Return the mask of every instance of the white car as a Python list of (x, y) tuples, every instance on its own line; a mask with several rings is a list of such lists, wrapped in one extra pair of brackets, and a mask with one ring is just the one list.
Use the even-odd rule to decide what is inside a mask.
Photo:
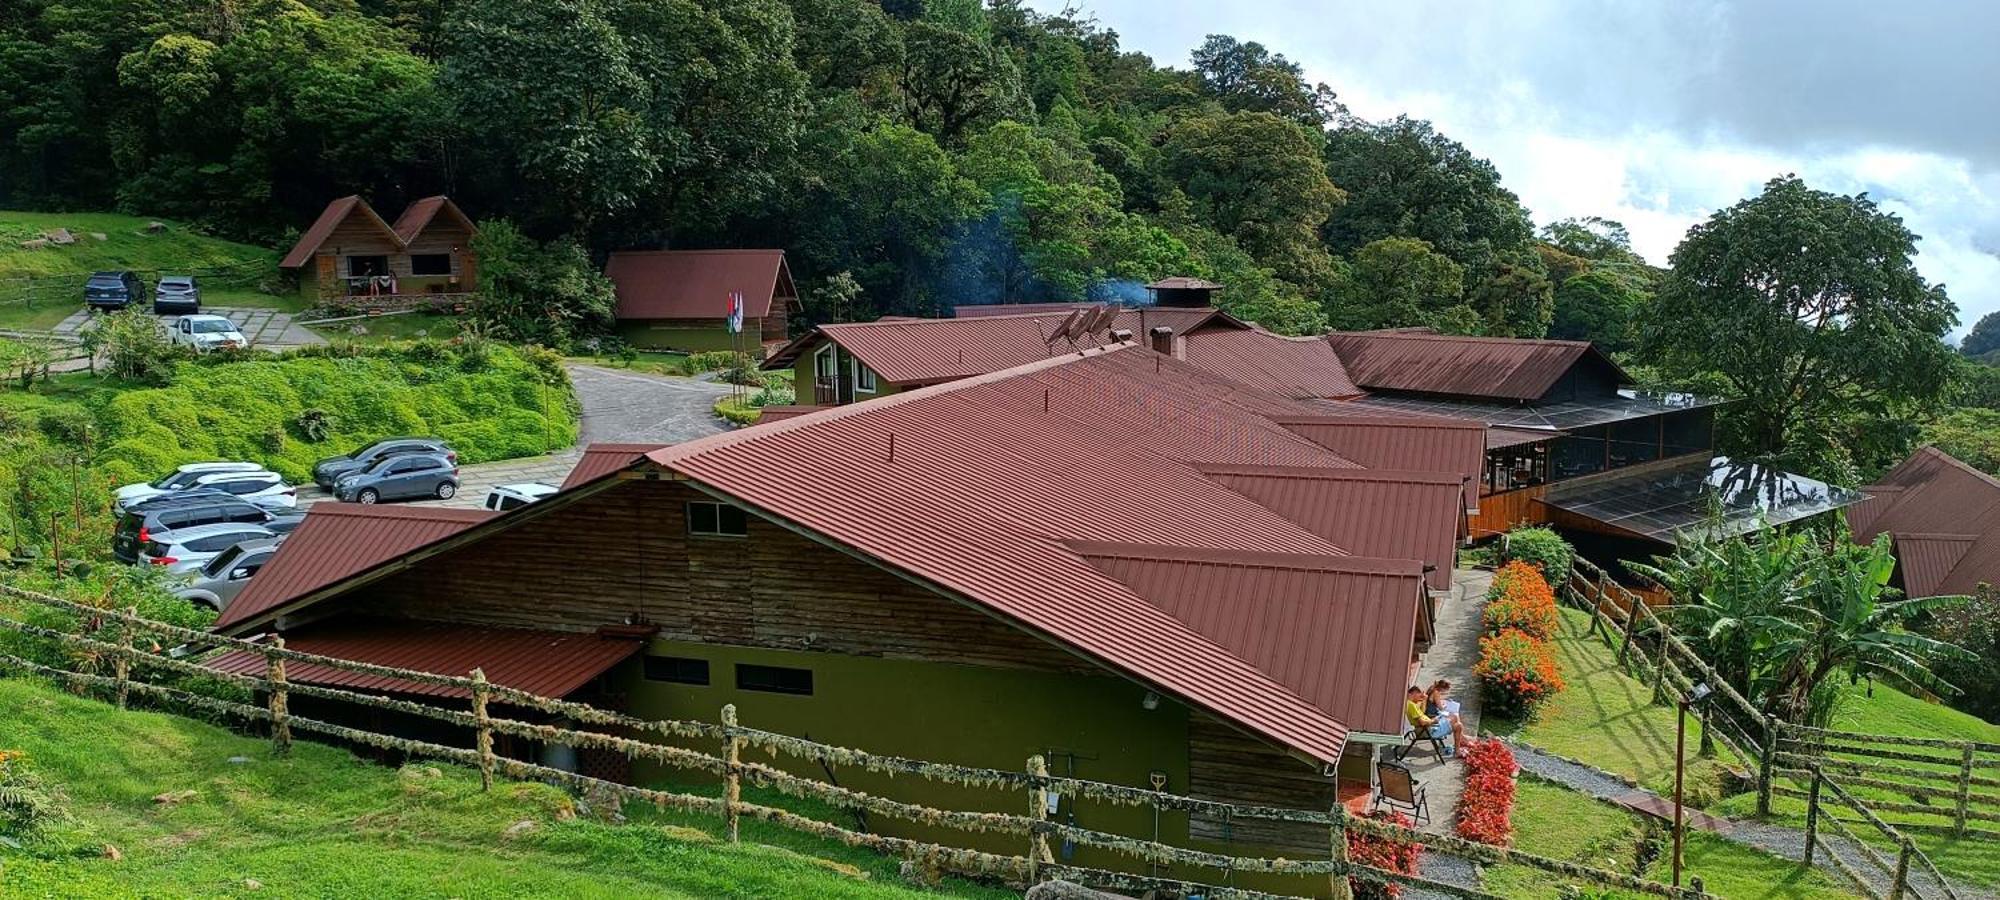
[(151, 482), (126, 485), (115, 490), (113, 497), (115, 506), (119, 511), (158, 496), (191, 487), (203, 476), (219, 473), (261, 472), (265, 468), (257, 463), (225, 461), (211, 461), (186, 464)]
[(496, 486), (489, 491), (484, 500), (483, 507), (489, 510), (506, 511), (530, 504), (558, 492), (558, 487), (541, 483), (518, 483)]
[(222, 316), (201, 314), (181, 316), (172, 326), (170, 335), (173, 342), (201, 352), (223, 348), (242, 348), (250, 346), (248, 341), (233, 322)]
[(278, 511), (294, 509), (297, 504), (295, 487), (285, 482), (281, 474), (265, 471), (213, 473), (200, 476), (190, 489), (202, 489), (230, 494), (264, 509)]

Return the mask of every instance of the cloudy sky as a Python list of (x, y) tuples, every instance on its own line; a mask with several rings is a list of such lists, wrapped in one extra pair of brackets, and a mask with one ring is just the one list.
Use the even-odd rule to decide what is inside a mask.
[[(1689, 225), (1749, 195), (1773, 176), (1795, 171), (1818, 189), (1868, 193), (1920, 235), (1918, 267), (1933, 282), (1944, 282), (1960, 308), (1960, 332), (2000, 305), (2000, 4), (1970, 0), (1506, 0), (1497, 3), (1456, 0), (1071, 0), (1159, 63), (1186, 67), (1188, 52), (1212, 32), (1258, 41), (1303, 65), (1310, 79), (1330, 84), (1356, 114), (1381, 119), (1404, 113), (1424, 118), (1494, 162), (1540, 223), (1569, 216), (1600, 215), (1625, 222), (1639, 251), (1662, 265)], [(1030, 0), (1043, 11), (1058, 10), (1065, 0)]]

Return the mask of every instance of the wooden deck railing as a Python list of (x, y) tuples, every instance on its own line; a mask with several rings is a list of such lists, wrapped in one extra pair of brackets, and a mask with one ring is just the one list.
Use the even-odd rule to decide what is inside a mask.
[[(1590, 634), (1602, 636), (1625, 668), (1651, 683), (1654, 703), (1669, 702), (1669, 691), (1684, 695), (1698, 680), (1714, 690), (1714, 699), (1701, 707), (1701, 753), (1713, 754), (1712, 740), (1719, 740), (1747, 768), (1756, 772), (1758, 814), (1769, 816), (1773, 794), (1807, 800), (1804, 864), (1812, 864), (1819, 850), (1869, 897), (1882, 897), (1873, 884), (1833, 849), (1818, 829), (1825, 824), (1840, 834), (1889, 881), (1889, 900), (1922, 897), (1909, 881), (1912, 865), (1928, 873), (1945, 897), (1959, 900), (1952, 884), (1903, 830), (1941, 830), (1938, 826), (1884, 820), (1880, 811), (1915, 812), (1917, 805), (1859, 798), (1851, 788), (1923, 789), (1935, 794), (1946, 793), (1930, 786), (1950, 773), (1936, 768), (1937, 780), (1906, 771), (1901, 779), (1855, 777), (1885, 774), (1880, 766), (1846, 757), (1855, 756), (1961, 766), (1949, 792), (1953, 813), (1938, 813), (1952, 819), (1951, 833), (1978, 838), (2000, 838), (2000, 832), (1967, 827), (1967, 820), (2000, 822), (2000, 795), (1978, 794), (1978, 800), (1994, 807), (1972, 807), (1971, 785), (2000, 787), (2000, 778), (1973, 774), (1975, 769), (2000, 771), (2000, 762), (1975, 759), (1977, 753), (2000, 752), (2000, 745), (1863, 735), (1786, 724), (1756, 707), (1679, 638), (1647, 599), (1616, 581), (1601, 568), (1579, 557), (1563, 584), (1563, 596), (1591, 614)], [(1886, 745), (1955, 749), (1960, 755), (1954, 758), (1881, 749)], [(1896, 847), (1893, 862), (1867, 840)]]
[[(113, 664), (110, 675), (47, 664), (0, 652), (0, 669), (38, 675), (125, 705), (132, 696), (267, 726), (275, 753), (287, 753), (297, 732), (476, 768), (487, 788), (495, 777), (547, 782), (598, 796), (613, 796), (720, 819), (729, 841), (737, 840), (743, 818), (766, 821), (818, 837), (908, 858), (939, 870), (1023, 885), (1058, 877), (1108, 889), (1159, 890), (1217, 898), (1289, 898), (1194, 877), (1204, 872), (1294, 875), (1310, 893), (1351, 900), (1350, 879), (1420, 888), (1448, 896), (1500, 900), (1487, 892), (1368, 866), (1347, 857), (1347, 834), (1356, 832), (1486, 864), (1517, 865), (1585, 884), (1677, 900), (1706, 899), (1699, 877), (1683, 888), (1512, 849), (1410, 830), (1381, 820), (1351, 816), (1340, 803), (1325, 811), (1239, 804), (1050, 774), (1039, 755), (1015, 771), (914, 760), (825, 744), (742, 725), (733, 707), (723, 707), (718, 723), (648, 719), (493, 684), (478, 669), (463, 677), (373, 665), (289, 650), (280, 639), (261, 641), (224, 637), (1, 584), (0, 628)], [(1324, 858), (1302, 859), (1217, 853), (1066, 824), (1043, 815), (1050, 792), (1100, 802), (1324, 827), (1329, 851)], [(611, 751), (722, 779), (720, 798), (613, 782), (500, 755), (493, 748), (494, 735)], [(748, 747), (823, 766), (828, 773), (839, 767), (1021, 794), (1021, 813), (940, 809), (883, 797), (742, 758)], [(744, 781), (791, 796), (911, 822), (1018, 839), (1019, 855), (878, 834), (826, 822), (741, 798)], [(473, 748), (455, 747), (359, 729), (292, 714), (288, 705), (293, 696), (339, 701), (436, 720), (471, 730)], [(294, 681), (286, 675), (287, 663), (306, 664), (467, 692), (470, 711)], [(1108, 851), (1141, 866), (1180, 866), (1188, 878), (1075, 866), (1056, 862), (1050, 840)], [(217, 651), (249, 651), (266, 659), (264, 675), (225, 675), (195, 661)], [(540, 724), (493, 714), (494, 703), (543, 712), (577, 723), (574, 728)], [(60, 628), (26, 622), (19, 614), (31, 606), (75, 614), (76, 628)], [(262, 704), (199, 693), (193, 684), (225, 684), (266, 698)], [(715, 754), (640, 738), (670, 738), (717, 747)], [(169, 653), (140, 649), (153, 644), (179, 644)], [(159, 676), (205, 676), (175, 685)]]

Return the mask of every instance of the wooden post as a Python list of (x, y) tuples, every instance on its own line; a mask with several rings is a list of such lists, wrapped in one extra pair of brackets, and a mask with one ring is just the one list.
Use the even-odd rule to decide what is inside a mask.
[(1954, 823), (1956, 834), (1963, 837), (1967, 830), (1967, 810), (1972, 776), (1975, 760), (1975, 745), (1968, 741), (1962, 752), (1962, 763), (1956, 790)]
[(1622, 667), (1628, 663), (1630, 649), (1633, 643), (1639, 616), (1638, 604), (1640, 600), (1636, 597), (1628, 597), (1626, 602), (1628, 606), (1625, 632), (1618, 655), (1618, 661)]
[(1330, 858), (1332, 865), (1331, 897), (1335, 900), (1353, 900), (1353, 891), (1348, 875), (1349, 857), (1347, 835), (1347, 821), (1348, 812), (1344, 805), (1336, 799), (1331, 809), (1330, 840)]
[[(1712, 721), (1712, 710), (1717, 701), (1712, 700), (1702, 704), (1700, 722), (1702, 730), (1698, 753), (1701, 757), (1712, 758), (1716, 755), (1716, 748), (1713, 736)], [(1663, 644), (1661, 651), (1664, 657), (1666, 649)]]
[(495, 759), (488, 707), (490, 690), (482, 668), (476, 668), (469, 673), (473, 683), (471, 705), (475, 720), (476, 738), (476, 747), (479, 757), (482, 791), (490, 791), (495, 767)]
[(265, 652), (267, 664), (267, 677), (271, 684), (269, 702), (274, 752), (280, 756), (288, 754), (291, 742), (288, 720), (288, 700), (284, 659), (274, 651), (282, 651), (284, 647), (284, 638), (274, 636)]
[(1707, 896), (1705, 890), (1705, 886), (1703, 880), (1700, 876), (1690, 876), (1690, 885), (1689, 889), (1693, 897), (1700, 898)]
[[(1048, 771), (1044, 758), (1038, 754), (1028, 758), (1026, 772), (1030, 776), (1028, 817), (1036, 822), (1042, 822), (1047, 816), (1048, 793), (1046, 782)], [(1046, 835), (1039, 831), (1030, 831), (1027, 857), (1028, 884), (1032, 887), (1040, 881), (1040, 867), (1043, 862), (1052, 860)]]
[(724, 706), (721, 713), (722, 723), (725, 727), (724, 750), (725, 758), (724, 815), (727, 840), (732, 843), (739, 842), (741, 793), (740, 756), (743, 740), (734, 733), (738, 723), (736, 708), (732, 703)]
[[(119, 647), (114, 663), (116, 704), (119, 709), (126, 709), (128, 704), (130, 668), (133, 649), (133, 635), (134, 629), (129, 619), (121, 621)], [(136, 607), (128, 607), (127, 611), (128, 615), (136, 616), (137, 612)]]
[(1901, 843), (1889, 895), (1887, 900), (1901, 900), (1907, 893), (1908, 872), (1910, 861), (1914, 851), (1913, 845), (1909, 837), (1904, 837)]
[(1816, 846), (1822, 775), (1818, 767), (1814, 765), (1807, 798), (1808, 808), (1806, 816), (1805, 850), (1802, 862), (1807, 868), (1812, 865), (1816, 850)]
[(1664, 704), (1667, 699), (1667, 684), (1668, 656), (1663, 642), (1659, 649), (1653, 679), (1653, 686), (1652, 703), (1657, 704)]
[(1764, 739), (1760, 754), (1760, 765), (1757, 790), (1757, 812), (1759, 816), (1768, 816), (1770, 812), (1773, 770), (1778, 739), (1778, 726), (1775, 716), (1767, 713), (1764, 718)]

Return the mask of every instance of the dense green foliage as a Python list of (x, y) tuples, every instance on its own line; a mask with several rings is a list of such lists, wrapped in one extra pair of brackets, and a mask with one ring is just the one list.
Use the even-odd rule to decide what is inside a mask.
[(1504, 557), (1506, 561), (1521, 561), (1537, 566), (1551, 584), (1561, 585), (1567, 578), (1575, 558), (1575, 550), (1554, 530), (1544, 527), (1521, 527), (1506, 534)]
[(110, 532), (102, 520), (111, 487), (152, 478), (181, 463), (212, 459), (242, 459), (262, 463), (295, 482), (307, 479), (313, 462), (389, 434), (434, 434), (450, 442), (467, 464), (532, 455), (573, 443), (576, 433), (575, 404), (558, 356), (539, 350), (514, 350), (471, 339), (453, 345), (429, 340), (364, 351), (339, 345), (244, 361), (178, 361), (165, 387), (65, 374), (31, 392), (0, 391), (0, 497), (5, 499), (4, 545), (48, 548), (51, 527), (61, 527), (66, 557), (101, 547)]

